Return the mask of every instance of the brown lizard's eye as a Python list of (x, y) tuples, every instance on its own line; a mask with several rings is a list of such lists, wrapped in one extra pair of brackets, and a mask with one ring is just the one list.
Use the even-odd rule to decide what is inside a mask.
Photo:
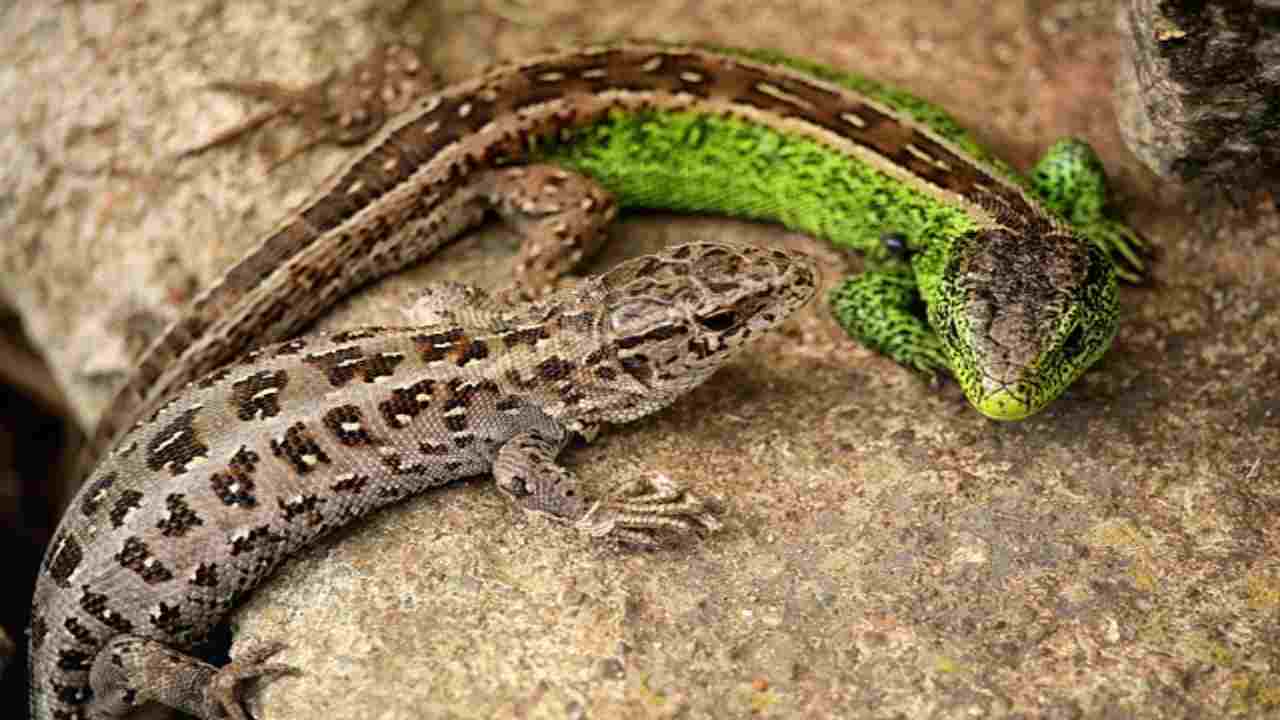
[(713, 332), (723, 332), (728, 330), (735, 326), (737, 322), (737, 316), (735, 312), (731, 311), (723, 311), (707, 316), (698, 318), (699, 324), (704, 328)]

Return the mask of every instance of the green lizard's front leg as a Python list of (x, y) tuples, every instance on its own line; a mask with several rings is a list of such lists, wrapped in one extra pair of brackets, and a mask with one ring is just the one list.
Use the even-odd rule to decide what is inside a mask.
[(1104, 212), (1108, 198), (1107, 179), (1102, 165), (1091, 145), (1074, 138), (1066, 138), (1055, 143), (1034, 167), (1030, 176), (1030, 188), (1046, 205), (1071, 223), (1079, 233), (1101, 248), (1115, 264), (1117, 276), (1126, 282), (1139, 283), (1146, 271), (1146, 265), (1141, 256), (1150, 250), (1144, 240), (1127, 225), (1107, 217)]
[(847, 332), (864, 344), (904, 365), (932, 378), (939, 372), (948, 372), (949, 364), (941, 340), (928, 324), (914, 274), (910, 268), (905, 266), (888, 269), (869, 270), (846, 281), (832, 293), (831, 300), (833, 311), (838, 321)]

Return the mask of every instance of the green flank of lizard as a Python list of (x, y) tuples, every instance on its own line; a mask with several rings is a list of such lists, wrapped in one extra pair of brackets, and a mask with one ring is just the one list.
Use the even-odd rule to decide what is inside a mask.
[[(956, 378), (971, 403), (988, 418), (1021, 420), (1045, 407), (1106, 352), (1117, 329), (1116, 276), (1135, 282), (1145, 270), (1139, 252), (1144, 249), (1141, 239), (1129, 228), (1104, 216), (1107, 183), (1100, 163), (1090, 146), (1073, 138), (1056, 143), (1025, 179), (985, 150), (943, 110), (909, 94), (857, 76), (768, 52), (715, 48), (719, 52), (788, 67), (856, 91), (926, 126), (990, 173), (1015, 184), (1090, 244), (1090, 268), (1081, 285), (1064, 298), (1025, 297), (1019, 286), (1034, 282), (1033, 273), (1055, 264), (1054, 247), (995, 271), (994, 289), (978, 293), (1017, 314), (1045, 317), (1035, 338), (1015, 337), (1016, 342), (1036, 345), (1011, 375), (1008, 352), (993, 360), (993, 345), (1011, 341), (976, 326), (992, 308), (976, 307), (972, 278), (983, 251), (980, 220), (964, 204), (894, 178), (875, 167), (809, 138), (738, 118), (669, 110), (615, 111), (605, 119), (536, 146), (534, 156), (590, 175), (619, 197), (622, 206), (710, 213), (773, 221), (867, 255), (867, 271), (847, 279), (829, 295), (835, 317), (853, 338), (928, 376), (944, 371)], [(901, 252), (886, 248), (887, 236), (901, 239)]]

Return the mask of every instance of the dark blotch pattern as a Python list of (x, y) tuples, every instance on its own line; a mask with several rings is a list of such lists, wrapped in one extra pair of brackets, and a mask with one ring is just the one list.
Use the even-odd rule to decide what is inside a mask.
[(137, 536), (131, 536), (125, 540), (123, 550), (113, 557), (121, 566), (138, 574), (146, 584), (158, 584), (172, 579), (173, 575), (171, 571), (155, 558), (147, 544)]
[(92, 654), (69, 648), (64, 648), (58, 651), (57, 667), (62, 670), (71, 672), (88, 671), (91, 666)]
[(393, 428), (399, 428), (408, 425), (410, 421), (430, 406), (430, 400), (434, 391), (435, 382), (428, 379), (416, 383), (410, 387), (392, 390), (390, 398), (379, 403), (378, 408), (387, 424)]
[(516, 330), (505, 333), (500, 337), (506, 348), (511, 349), (523, 344), (526, 344), (532, 348), (537, 346), (538, 342), (549, 339), (549, 334), (545, 325), (539, 325), (534, 327)]
[(283, 517), (286, 522), (293, 522), (300, 518), (310, 525), (317, 525), (323, 522), (324, 517), (319, 508), (325, 501), (315, 495), (309, 495), (288, 501), (282, 499), (278, 500), (279, 506), (283, 512)]
[(81, 512), (86, 517), (92, 517), (100, 507), (102, 497), (114, 484), (119, 476), (117, 472), (113, 471), (101, 474), (89, 484), (89, 489), (83, 492), (84, 498), (81, 504)]
[(231, 544), (230, 554), (234, 557), (247, 553), (258, 551), (266, 551), (270, 545), (283, 542), (285, 538), (275, 533), (271, 532), (268, 526), (260, 526), (253, 529), (246, 534), (234, 538)]
[(186, 501), (184, 496), (179, 493), (173, 493), (166, 496), (166, 507), (169, 514), (158, 522), (157, 527), (165, 537), (182, 537), (194, 527), (202, 525), (203, 521), (194, 511)]
[(135, 490), (125, 490), (120, 493), (113, 505), (109, 514), (109, 518), (114, 528), (119, 528), (124, 525), (127, 515), (134, 509), (140, 507), (141, 501), (143, 494)]
[(68, 617), (64, 623), (64, 627), (76, 640), (82, 644), (92, 646), (96, 648), (98, 644), (96, 636), (75, 617)]
[(48, 633), (48, 623), (41, 614), (33, 614), (33, 616), (30, 627), (31, 646), (33, 650), (39, 650), (43, 645)]
[(304, 350), (308, 344), (307, 339), (303, 338), (297, 338), (281, 344), (276, 348), (275, 357), (290, 356), (298, 354)]
[(391, 353), (382, 353), (366, 357), (358, 346), (350, 346), (327, 353), (308, 355), (303, 360), (308, 364), (316, 367), (324, 373), (331, 386), (342, 387), (358, 376), (366, 383), (372, 383), (379, 378), (392, 376), (396, 368), (404, 359), (403, 355)]
[(78, 542), (71, 535), (64, 534), (57, 537), (51, 546), (57, 550), (46, 559), (46, 570), (57, 585), (61, 587), (69, 587), (68, 579), (80, 565), (83, 560), (83, 552)]
[(354, 405), (341, 405), (333, 408), (326, 412), (323, 418), (323, 424), (338, 440), (342, 444), (348, 446), (368, 445), (373, 441), (366, 427), (361, 409)]
[(186, 638), (192, 631), (192, 624), (183, 621), (179, 607), (161, 602), (149, 618), (150, 624), (167, 636), (173, 638)]
[(361, 494), (370, 482), (369, 475), (353, 474), (331, 485), (330, 489), (337, 493)]
[(200, 440), (192, 424), (200, 408), (190, 408), (176, 417), (154, 436), (148, 443), (146, 449), (146, 466), (153, 471), (167, 470), (172, 476), (176, 477), (186, 473), (192, 460), (206, 456), (209, 448)]
[(456, 356), (456, 363), (458, 367), (464, 367), (470, 362), (487, 358), (490, 355), (488, 345), (482, 340), (472, 340), (462, 346)]
[(255, 486), (253, 476), (260, 457), (257, 453), (246, 446), (241, 446), (230, 460), (226, 469), (211, 476), (210, 480), (214, 493), (225, 505), (246, 508), (253, 508), (258, 503), (254, 494)]
[(445, 359), (458, 343), (466, 338), (463, 330), (456, 328), (442, 332), (421, 334), (411, 337), (423, 362), (428, 363), (436, 362)]
[(289, 427), (281, 438), (271, 439), (271, 449), (273, 454), (288, 461), (297, 473), (303, 475), (312, 472), (318, 465), (331, 463), (331, 459), (323, 450), (303, 423), (299, 422)]
[(237, 418), (243, 421), (268, 419), (278, 416), (281, 410), (279, 403), (280, 392), (288, 385), (289, 377), (285, 370), (265, 370), (253, 374), (233, 384), (230, 402), (235, 411)]
[(202, 562), (196, 569), (190, 581), (191, 584), (199, 587), (216, 588), (218, 584), (218, 568), (216, 564), (207, 562)]
[(537, 376), (546, 381), (553, 381), (566, 378), (572, 373), (576, 366), (573, 362), (564, 359), (557, 356), (551, 356), (536, 366)]
[(105, 594), (92, 592), (87, 584), (82, 589), (82, 593), (79, 604), (86, 614), (94, 618), (106, 626), (120, 633), (128, 633), (133, 631), (133, 624), (123, 617), (117, 612), (110, 610), (108, 606), (109, 597)]

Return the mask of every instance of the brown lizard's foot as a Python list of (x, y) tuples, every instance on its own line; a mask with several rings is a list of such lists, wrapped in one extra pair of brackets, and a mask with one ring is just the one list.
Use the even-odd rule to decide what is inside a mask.
[(660, 534), (688, 534), (703, 530), (710, 532), (718, 530), (721, 526), (708, 509), (704, 501), (664, 475), (659, 475), (651, 481), (635, 480), (622, 485), (606, 500), (597, 503), (574, 525), (577, 529), (593, 537), (613, 539), (625, 543), (646, 546), (658, 545)]
[[(530, 431), (516, 435), (500, 450), (494, 466), (494, 475), (499, 487), (526, 510), (549, 516), (567, 524), (592, 537), (643, 546), (657, 546), (662, 536), (690, 534), (700, 529), (715, 530), (720, 527), (702, 500), (665, 476), (628, 482), (616, 489), (607, 499), (593, 503), (578, 492), (576, 477), (554, 460), (568, 438), (563, 432), (549, 425), (541, 431)], [(594, 428), (581, 428), (582, 435), (588, 438), (594, 435)]]
[(401, 45), (393, 44), (378, 47), (364, 60), (340, 77), (329, 77), (302, 88), (293, 88), (269, 81), (216, 81), (208, 86), (214, 90), (266, 101), (269, 107), (208, 140), (179, 154), (180, 158), (190, 157), (234, 141), (280, 117), (290, 118), (307, 129), (307, 138), (272, 162), (268, 169), (275, 168), (322, 144), (351, 145), (365, 141), (380, 129), (389, 118), (405, 110), (436, 83), (424, 69), (422, 61), (413, 49)]
[(217, 670), (206, 687), (205, 694), (206, 705), (212, 709), (220, 710), (224, 715), (232, 720), (252, 720), (244, 710), (240, 696), (240, 691), (246, 681), (270, 675), (295, 674), (299, 671), (290, 665), (264, 662), (286, 646), (282, 643), (271, 643), (260, 647), (255, 648)]

